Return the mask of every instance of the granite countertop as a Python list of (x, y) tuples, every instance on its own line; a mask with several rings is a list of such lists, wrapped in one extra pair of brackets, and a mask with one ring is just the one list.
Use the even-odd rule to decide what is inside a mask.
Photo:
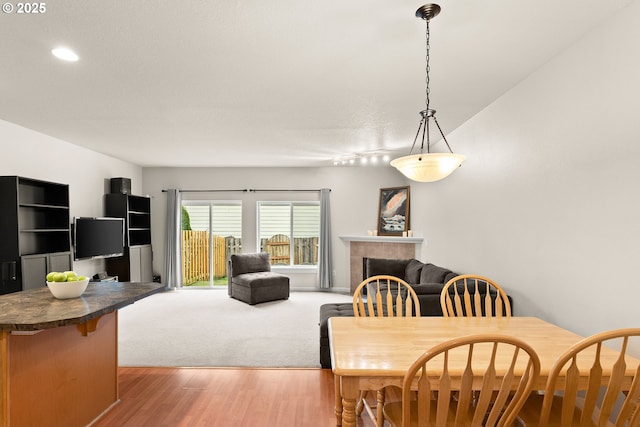
[(166, 290), (165, 285), (158, 283), (104, 282), (90, 282), (86, 290), (81, 297), (61, 300), (55, 298), (46, 287), (19, 292), (0, 296), (0, 330), (19, 331), (33, 331), (83, 323), (94, 318), (121, 308), (145, 297)]

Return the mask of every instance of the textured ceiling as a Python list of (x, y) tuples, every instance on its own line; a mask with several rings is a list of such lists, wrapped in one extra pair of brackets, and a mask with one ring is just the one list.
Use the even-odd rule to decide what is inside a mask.
[[(180, 1), (174, 0), (134, 1), (60, 0), (46, 3), (46, 12), (39, 14), (0, 14), (0, 118), (80, 146), (144, 166), (328, 166), (336, 156), (384, 149), (407, 155), (425, 102), (425, 23), (413, 15), (422, 2), (369, 0), (281, 0), (274, 2), (247, 0)], [(590, 0), (453, 0), (439, 2), (443, 12), (431, 22), (431, 103), (446, 134), (456, 128), (596, 26), (633, 0), (594, 1)], [(81, 57), (77, 63), (64, 63), (50, 55), (51, 48), (62, 45), (72, 48)]]

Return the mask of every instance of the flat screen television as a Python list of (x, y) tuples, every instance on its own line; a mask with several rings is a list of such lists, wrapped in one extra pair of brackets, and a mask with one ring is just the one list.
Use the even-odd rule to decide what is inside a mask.
[(73, 225), (74, 260), (81, 260), (113, 257), (122, 256), (124, 252), (124, 218), (115, 218), (75, 217)]

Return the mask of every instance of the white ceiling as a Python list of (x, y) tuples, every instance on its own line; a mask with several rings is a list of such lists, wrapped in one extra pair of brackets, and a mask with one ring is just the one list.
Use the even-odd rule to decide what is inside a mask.
[[(249, 0), (113, 0), (55, 0), (46, 3), (46, 12), (40, 15), (0, 14), (0, 119), (143, 166), (327, 166), (336, 155), (385, 149), (408, 154), (425, 101), (425, 23), (413, 15), (422, 2), (402, 0), (281, 0), (272, 2)], [(446, 134), (452, 131), (568, 46), (634, 0), (448, 0), (439, 2), (443, 12), (431, 22), (431, 103)], [(77, 63), (64, 63), (50, 55), (51, 48), (63, 45), (74, 49), (81, 58)], [(456, 152), (456, 141), (449, 141)]]

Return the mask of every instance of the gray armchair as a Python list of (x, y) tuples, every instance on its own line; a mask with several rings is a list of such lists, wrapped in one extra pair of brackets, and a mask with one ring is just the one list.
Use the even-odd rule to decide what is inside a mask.
[(228, 267), (228, 292), (231, 297), (252, 305), (265, 302), (283, 299), (288, 299), (290, 291), (289, 277), (284, 275), (272, 272), (270, 263), (269, 254), (264, 253), (238, 254), (231, 254)]

